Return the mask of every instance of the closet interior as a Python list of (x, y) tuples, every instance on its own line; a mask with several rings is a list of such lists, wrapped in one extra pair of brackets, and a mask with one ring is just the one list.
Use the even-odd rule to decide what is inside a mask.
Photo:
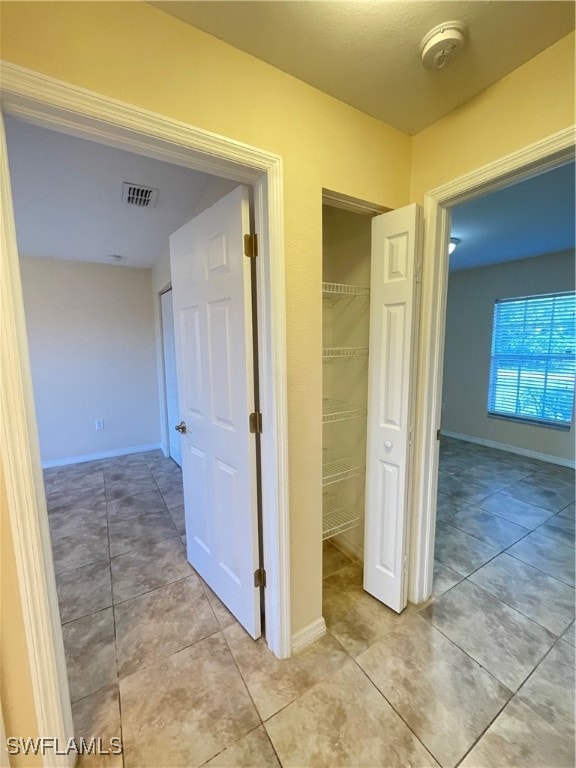
[(356, 559), (363, 559), (366, 451), (366, 431), (370, 297), (371, 217), (327, 205), (323, 205), (323, 434), (323, 540), (329, 539), (339, 548)]

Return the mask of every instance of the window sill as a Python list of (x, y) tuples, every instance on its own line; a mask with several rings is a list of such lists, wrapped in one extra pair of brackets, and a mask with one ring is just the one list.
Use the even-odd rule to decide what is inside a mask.
[(536, 426), (564, 431), (569, 431), (573, 424), (568, 424), (552, 422), (525, 417), (521, 417), (512, 415), (487, 412), (487, 417), (490, 418), (532, 426)]

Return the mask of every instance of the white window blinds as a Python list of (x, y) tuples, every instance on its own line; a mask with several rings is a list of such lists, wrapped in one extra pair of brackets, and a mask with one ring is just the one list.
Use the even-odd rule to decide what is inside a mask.
[(572, 419), (576, 367), (575, 342), (575, 313), (576, 309), (575, 292), (497, 300), (495, 304), (488, 404), (488, 413), (558, 426), (570, 426)]

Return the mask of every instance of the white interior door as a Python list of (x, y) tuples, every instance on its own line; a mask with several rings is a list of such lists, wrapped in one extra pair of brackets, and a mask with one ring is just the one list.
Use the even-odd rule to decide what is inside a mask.
[(417, 282), (416, 265), (420, 263), (422, 215), (416, 204), (374, 217), (372, 226), (367, 454), (364, 584), (365, 590), (396, 611), (402, 611), (407, 601), (407, 549), (409, 500), (408, 496), (413, 412), (412, 401), (417, 324)]
[(254, 410), (253, 354), (251, 303), (250, 261), (243, 253), (243, 237), (249, 233), (249, 191), (242, 185), (170, 236), (170, 245), (180, 418), (185, 422), (187, 431), (182, 437), (182, 461), (188, 560), (254, 638), (260, 636), (260, 589), (254, 586), (254, 574), (259, 565), (255, 436), (249, 431), (249, 413)]
[(167, 417), (169, 427), (168, 431), (169, 453), (172, 459), (180, 466), (182, 465), (181, 452), (181, 442), (179, 433), (174, 429), (174, 425), (179, 423), (179, 411), (175, 351), (175, 344), (172, 297), (172, 290), (167, 290), (161, 297), (161, 307), (163, 338), (165, 386)]

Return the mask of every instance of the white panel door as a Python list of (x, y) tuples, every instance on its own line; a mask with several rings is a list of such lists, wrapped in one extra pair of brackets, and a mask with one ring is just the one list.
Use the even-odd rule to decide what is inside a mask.
[(179, 433), (173, 428), (179, 421), (179, 411), (175, 351), (174, 324), (173, 319), (172, 290), (167, 290), (161, 297), (161, 307), (163, 338), (165, 391), (168, 423), (169, 427), (168, 431), (169, 453), (172, 458), (180, 467), (182, 463), (181, 454), (181, 441)]
[(254, 572), (259, 567), (255, 436), (249, 432), (249, 413), (254, 410), (253, 353), (251, 310), (250, 260), (243, 254), (243, 237), (250, 232), (248, 188), (241, 186), (171, 235), (170, 246), (180, 419), (185, 422), (187, 431), (182, 437), (182, 459), (188, 560), (254, 639), (260, 636), (260, 590), (254, 586)]
[(409, 516), (408, 479), (410, 465), (413, 410), (411, 396), (415, 380), (414, 369), (417, 323), (416, 264), (420, 261), (422, 216), (420, 206), (412, 205), (374, 218), (372, 226), (367, 455), (364, 583), (365, 590), (396, 611), (401, 612), (407, 603), (407, 545)]

